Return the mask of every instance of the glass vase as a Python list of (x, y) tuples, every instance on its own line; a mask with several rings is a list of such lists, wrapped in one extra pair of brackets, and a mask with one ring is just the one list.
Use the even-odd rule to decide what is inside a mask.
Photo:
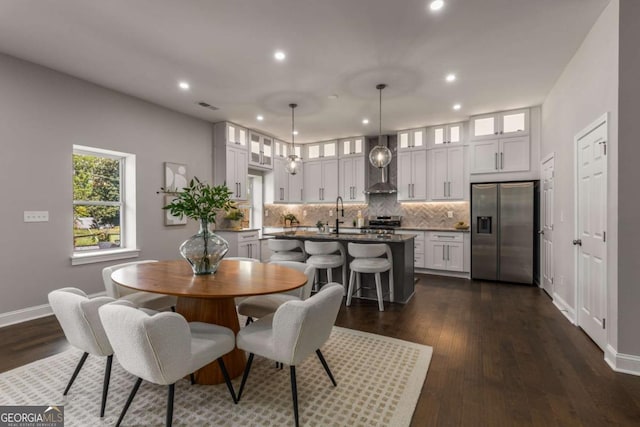
[(192, 268), (195, 275), (215, 274), (221, 261), (229, 249), (229, 245), (227, 241), (210, 230), (208, 221), (201, 219), (199, 232), (183, 242), (179, 249), (181, 255), (188, 261)]

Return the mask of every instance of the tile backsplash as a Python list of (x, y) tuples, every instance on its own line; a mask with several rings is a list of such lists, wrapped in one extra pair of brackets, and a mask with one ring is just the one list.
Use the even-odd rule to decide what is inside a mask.
[[(351, 227), (360, 209), (363, 216), (376, 215), (402, 215), (402, 227), (439, 228), (449, 228), (459, 221), (469, 222), (470, 215), (469, 208), (469, 202), (465, 201), (453, 202), (424, 202), (398, 203), (395, 195), (369, 195), (369, 204), (345, 204), (344, 226)], [(335, 220), (335, 204), (302, 204), (290, 205), (270, 204), (264, 206), (263, 227), (283, 227), (283, 216), (289, 213), (295, 215), (301, 224), (305, 226), (314, 226), (317, 221), (333, 224)], [(453, 212), (453, 217), (448, 219), (447, 212)], [(333, 217), (329, 214), (331, 210)]]

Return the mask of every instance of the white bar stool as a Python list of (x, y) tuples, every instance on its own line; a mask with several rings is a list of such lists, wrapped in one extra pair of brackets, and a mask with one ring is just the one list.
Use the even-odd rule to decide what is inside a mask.
[(270, 258), (271, 262), (289, 261), (300, 262), (305, 262), (306, 258), (306, 255), (303, 243), (299, 240), (277, 239), (276, 238), (267, 240), (267, 244), (270, 250), (274, 252)]
[[(390, 247), (386, 244), (364, 244), (348, 243), (348, 252), (354, 259), (349, 265), (351, 271), (346, 302), (346, 306), (350, 306), (353, 292), (354, 282), (358, 282), (356, 291), (359, 293), (361, 286), (360, 273), (371, 273), (375, 274), (375, 280), (379, 311), (384, 311), (384, 307), (381, 280), (381, 273), (389, 270), (389, 296), (390, 302), (394, 302), (393, 260)], [(380, 257), (386, 254), (386, 259)]]
[[(306, 263), (316, 268), (316, 278), (319, 269), (327, 269), (327, 283), (333, 282), (332, 271), (333, 268), (342, 267), (342, 284), (344, 288), (347, 284), (346, 277), (346, 255), (342, 245), (337, 242), (326, 242), (304, 241), (305, 252), (310, 255)], [(316, 291), (319, 289), (315, 286)]]

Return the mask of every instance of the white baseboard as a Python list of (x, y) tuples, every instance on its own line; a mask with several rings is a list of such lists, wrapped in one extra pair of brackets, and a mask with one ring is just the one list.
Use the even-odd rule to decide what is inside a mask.
[[(32, 320), (50, 315), (54, 314), (53, 313), (49, 304), (45, 304), (41, 305), (35, 306), (4, 313), (0, 313), (0, 328)], [(91, 298), (101, 296), (105, 296), (107, 292), (104, 291), (88, 295)]]
[(605, 360), (614, 371), (631, 375), (640, 376), (640, 356), (618, 353), (611, 345), (607, 345), (605, 353)]
[(558, 294), (554, 292), (552, 297), (553, 303), (559, 310), (572, 324), (577, 325), (577, 321), (575, 309), (573, 308), (562, 299)]

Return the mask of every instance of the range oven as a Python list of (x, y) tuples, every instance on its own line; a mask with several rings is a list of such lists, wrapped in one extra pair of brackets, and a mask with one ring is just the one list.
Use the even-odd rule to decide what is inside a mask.
[(385, 238), (385, 236), (389, 236), (395, 233), (395, 229), (401, 227), (401, 216), (392, 215), (394, 216), (368, 216), (364, 227), (361, 230), (362, 233), (375, 234), (380, 238)]

